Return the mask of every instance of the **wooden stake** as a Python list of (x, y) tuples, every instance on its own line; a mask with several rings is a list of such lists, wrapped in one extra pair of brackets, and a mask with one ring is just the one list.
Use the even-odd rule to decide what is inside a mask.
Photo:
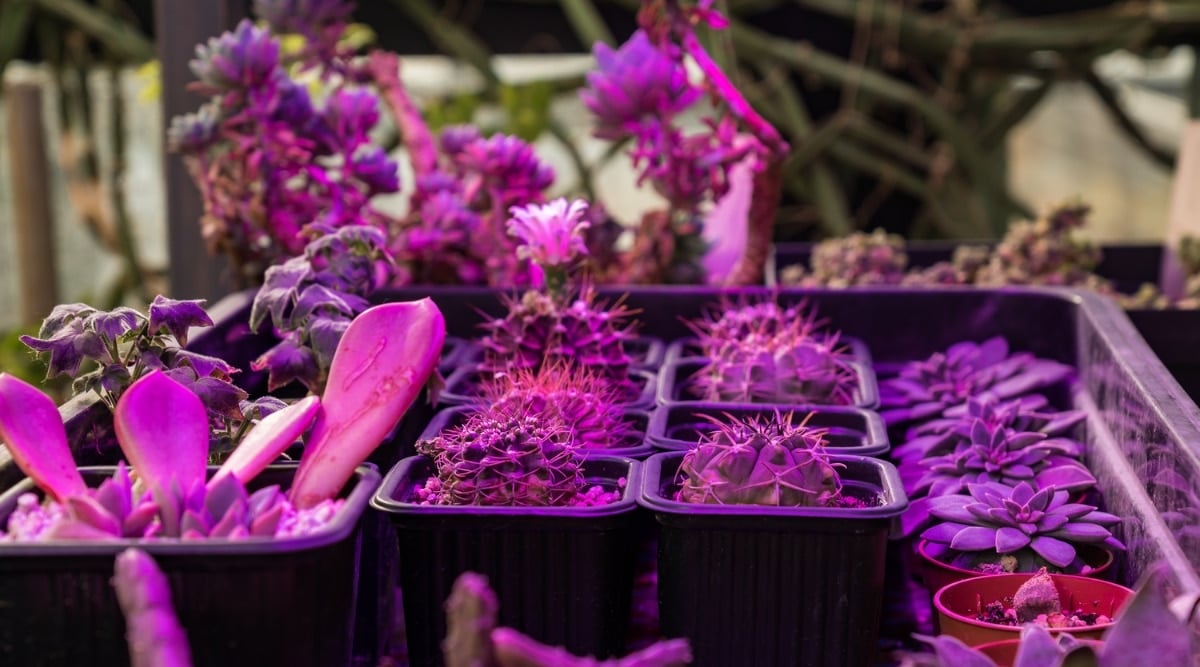
[(21, 296), (21, 319), (24, 324), (37, 324), (48, 315), (57, 302), (58, 286), (56, 270), (54, 221), (49, 162), (46, 149), (41, 83), (29, 80), (5, 84), (4, 100), (7, 111), (6, 127), (15, 217), (16, 263), (18, 267), (18, 284)]

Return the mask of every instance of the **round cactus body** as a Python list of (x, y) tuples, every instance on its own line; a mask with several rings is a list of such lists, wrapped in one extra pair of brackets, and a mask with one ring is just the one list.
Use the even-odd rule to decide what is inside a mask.
[(777, 413), (772, 420), (740, 420), (728, 415), (724, 421), (713, 420), (719, 427), (685, 455), (680, 467), (682, 481), (677, 500), (693, 503), (757, 505), (791, 507), (817, 507), (831, 505), (841, 496), (841, 482), (837, 470), (825, 451), (825, 431), (807, 427), (804, 423), (792, 424), (792, 414), (782, 415)]
[(619, 402), (620, 396), (616, 389), (587, 370), (559, 364), (544, 367), (536, 372), (521, 370), (499, 374), (485, 389), (485, 400), (492, 410), (499, 412), (524, 412), (535, 414), (550, 423), (558, 423), (571, 434), (575, 445), (584, 449), (608, 449), (627, 446), (635, 434)]

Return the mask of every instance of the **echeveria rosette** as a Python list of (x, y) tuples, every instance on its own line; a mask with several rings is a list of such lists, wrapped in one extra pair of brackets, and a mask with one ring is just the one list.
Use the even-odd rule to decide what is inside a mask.
[(942, 522), (924, 531), (920, 537), (927, 541), (926, 552), (936, 559), (961, 568), (975, 570), (983, 566), (1021, 572), (1036, 572), (1041, 566), (1068, 573), (1081, 573), (1088, 567), (1077, 554), (1077, 545), (1087, 544), (1122, 551), (1124, 546), (1111, 532), (1110, 528), (1122, 523), (1119, 517), (1100, 511), (1095, 506), (1068, 502), (1070, 492), (1049, 486), (1037, 490), (1029, 483), (1023, 482), (1012, 487), (997, 483), (968, 484), (969, 495), (952, 495), (932, 498), (929, 503), (929, 512)]
[(922, 421), (947, 415), (949, 411), (968, 402), (972, 398), (986, 395), (1003, 400), (1013, 399), (1053, 387), (1072, 378), (1074, 373), (1070, 366), (1025, 352), (1010, 354), (1008, 342), (1003, 337), (994, 337), (981, 343), (964, 342), (953, 345), (944, 352), (936, 353), (926, 360), (913, 362), (905, 366), (897, 376), (880, 382), (880, 412), (889, 426)]

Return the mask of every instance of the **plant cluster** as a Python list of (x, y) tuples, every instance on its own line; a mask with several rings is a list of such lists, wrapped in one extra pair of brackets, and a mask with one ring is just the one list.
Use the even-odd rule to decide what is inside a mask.
[(783, 307), (771, 301), (757, 303), (727, 304), (718, 312), (688, 323), (696, 334), (705, 363), (692, 379), (692, 390), (706, 400), (733, 402), (848, 405), (855, 402), (858, 376), (847, 349), (839, 344), (839, 335), (823, 330), (824, 323), (802, 305)]
[(850, 499), (843, 496), (838, 464), (832, 461), (826, 450), (826, 431), (807, 426), (809, 416), (796, 423), (792, 414), (775, 411), (774, 418), (742, 419), (727, 414), (719, 418), (707, 417), (717, 428), (705, 434), (697, 445), (686, 453), (679, 467), (679, 488), (675, 499), (684, 502), (706, 504), (731, 504), (788, 507), (815, 507), (840, 506)]

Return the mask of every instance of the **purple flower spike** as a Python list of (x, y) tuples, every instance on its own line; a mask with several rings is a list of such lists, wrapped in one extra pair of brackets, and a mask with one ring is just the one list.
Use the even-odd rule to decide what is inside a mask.
[(280, 45), (267, 30), (258, 28), (250, 20), (242, 20), (234, 31), (209, 40), (207, 45), (197, 45), (196, 58), (189, 63), (194, 74), (210, 90), (214, 92), (241, 88), (246, 89), (262, 85), (276, 74), (279, 63)]
[(162, 503), (162, 494), (168, 491), (174, 482), (185, 489), (204, 482), (209, 438), (209, 425), (205, 406), (196, 394), (160, 371), (153, 371), (132, 384), (119, 399), (114, 414), (114, 427), (121, 448), (134, 470), (153, 492), (156, 500)]
[(204, 300), (174, 300), (158, 294), (149, 307), (149, 328), (152, 333), (157, 332), (162, 328), (166, 328), (168, 332), (174, 336), (181, 346), (186, 346), (188, 338), (188, 332), (191, 327), (205, 327), (212, 326), (213, 322), (203, 307)]
[(0, 373), (0, 437), (20, 469), (50, 496), (59, 501), (86, 493), (86, 486), (77, 469), (70, 450), (64, 425), (57, 408), (51, 399), (33, 386), (7, 373)]
[(511, 207), (512, 218), (508, 222), (508, 233), (522, 241), (517, 248), (517, 257), (530, 260), (543, 267), (562, 267), (570, 264), (576, 257), (588, 254), (583, 232), (591, 224), (584, 219), (589, 203), (580, 199), (568, 203), (566, 199), (560, 198), (543, 205), (533, 204), (523, 207)]
[(598, 69), (586, 75), (588, 87), (580, 92), (581, 100), (596, 117), (599, 125), (595, 133), (599, 138), (618, 139), (637, 133), (646, 117), (666, 118), (688, 108), (699, 98), (701, 91), (688, 83), (686, 71), (682, 65), (653, 45), (642, 30), (638, 30), (616, 51), (599, 42), (593, 47)]

